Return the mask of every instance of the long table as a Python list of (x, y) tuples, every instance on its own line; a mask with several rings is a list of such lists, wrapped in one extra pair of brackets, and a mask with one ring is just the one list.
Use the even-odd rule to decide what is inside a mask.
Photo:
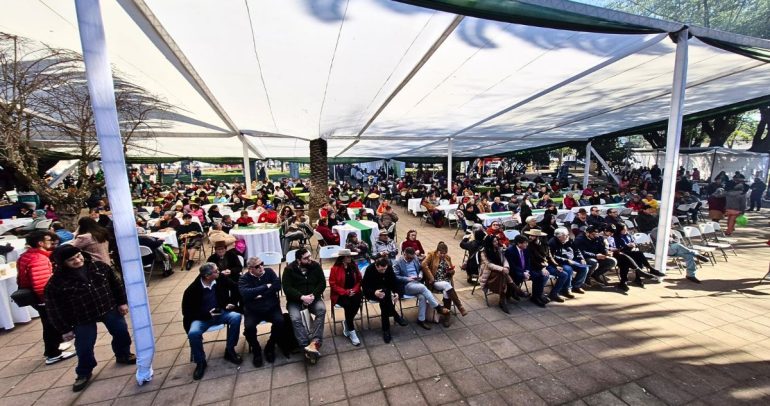
[(508, 220), (513, 220), (513, 212), (509, 211), (503, 211), (505, 212), (485, 213), (479, 214), (476, 216), (481, 220), (484, 227), (487, 227), (496, 221), (501, 222), (501, 223)]

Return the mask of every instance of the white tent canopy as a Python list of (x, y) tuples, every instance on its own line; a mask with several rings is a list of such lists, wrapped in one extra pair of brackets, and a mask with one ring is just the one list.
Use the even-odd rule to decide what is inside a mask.
[[(690, 171), (697, 167), (702, 179), (711, 179), (722, 171), (731, 176), (737, 171), (751, 178), (758, 176), (764, 180), (770, 168), (770, 154), (764, 153), (756, 153), (743, 150), (738, 150), (719, 147), (712, 147), (708, 148), (684, 148), (680, 150), (679, 165)], [(650, 167), (655, 164), (664, 169), (665, 150), (633, 150), (632, 156), (634, 163), (633, 167)]]
[[(679, 24), (653, 20), (562, 1), (517, 1), (526, 5), (571, 7), (574, 12), (647, 27), (644, 34), (614, 34), (572, 31), (485, 20), (383, 0), (329, 1), (288, 1), (123, 0), (101, 2), (112, 65), (129, 80), (160, 96), (176, 108), (176, 112), (128, 154), (133, 157), (239, 157), (242, 153), (239, 132), (249, 140), (251, 157), (287, 158), (308, 157), (308, 139), (327, 138), (329, 157), (356, 158), (442, 157), (447, 155), (447, 139), (452, 137), (455, 157), (483, 156), (565, 142), (582, 141), (601, 135), (668, 119), (675, 46), (666, 33), (683, 27)], [(765, 62), (720, 49), (691, 38), (684, 115), (769, 95), (770, 67)], [(3, 0), (0, 30), (79, 52), (80, 46), (73, 2)], [(713, 38), (769, 49), (767, 41), (703, 31)]]

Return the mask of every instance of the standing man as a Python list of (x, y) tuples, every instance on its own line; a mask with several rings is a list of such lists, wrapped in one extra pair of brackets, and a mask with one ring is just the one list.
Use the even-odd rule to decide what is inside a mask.
[(44, 352), (46, 366), (75, 356), (75, 352), (62, 352), (59, 347), (63, 337), (50, 322), (46, 310), (44, 292), (45, 287), (52, 275), (53, 268), (50, 259), (52, 244), (52, 236), (46, 231), (36, 231), (26, 236), (26, 244), (30, 247), (17, 259), (17, 268), (18, 272), (17, 281), (19, 288), (30, 289), (35, 293), (39, 303), (32, 306), (39, 313), (43, 331)]
[(225, 353), (224, 358), (235, 364), (240, 364), (243, 358), (234, 350), (238, 342), (241, 320), (241, 314), (235, 311), (238, 307), (240, 296), (236, 287), (228, 277), (221, 277), (216, 264), (208, 262), (199, 267), (199, 277), (194, 279), (184, 292), (182, 302), (183, 326), (188, 335), (193, 361), (197, 364), (193, 374), (193, 379), (198, 380), (202, 378), (207, 366), (205, 353), (203, 347), (203, 333), (212, 326), (225, 324), (229, 326)]
[[(311, 364), (315, 364), (320, 356), (320, 348), (323, 342), (323, 333), (326, 310), (323, 298), (323, 293), (326, 288), (326, 280), (322, 269), (319, 263), (312, 260), (312, 256), (308, 249), (303, 247), (297, 250), (295, 261), (288, 265), (282, 276), (282, 283), (287, 302), (286, 307), (292, 322), (295, 337), (299, 345), (304, 348), (305, 355)], [(305, 325), (301, 313), (306, 308), (315, 318), (310, 325)]]
[(275, 346), (281, 339), (280, 334), (283, 330), (283, 319), (278, 294), (281, 289), (281, 281), (271, 268), (265, 268), (263, 261), (257, 257), (250, 257), (246, 264), (247, 272), (241, 276), (238, 286), (242, 301), (245, 319), (244, 334), (246, 340), (252, 348), (253, 354), (253, 363), (256, 368), (263, 366), (262, 353), (257, 337), (257, 325), (263, 321), (271, 323), (271, 333), (264, 351), (264, 357), (269, 363), (273, 363), (275, 359)]

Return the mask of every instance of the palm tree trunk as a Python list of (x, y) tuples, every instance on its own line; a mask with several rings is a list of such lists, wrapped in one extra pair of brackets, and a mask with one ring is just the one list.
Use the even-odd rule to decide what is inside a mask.
[(327, 150), (327, 142), (323, 139), (310, 140), (310, 178), (311, 182), (309, 206), (309, 216), (312, 223), (319, 218), (319, 209), (323, 206), (327, 199), (328, 177)]

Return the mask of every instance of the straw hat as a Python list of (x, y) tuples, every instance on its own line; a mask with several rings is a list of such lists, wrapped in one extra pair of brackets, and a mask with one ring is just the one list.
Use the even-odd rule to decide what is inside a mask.
[(376, 193), (372, 192), (373, 193), (370, 193), (367, 197), (370, 199), (377, 199), (381, 196)]
[(547, 234), (538, 229), (529, 229), (531, 230), (527, 230), (524, 234), (531, 235), (529, 236), (543, 237), (547, 236)]
[(334, 255), (334, 257), (338, 257), (351, 256), (358, 255), (358, 252), (349, 250), (350, 249), (339, 249)]

